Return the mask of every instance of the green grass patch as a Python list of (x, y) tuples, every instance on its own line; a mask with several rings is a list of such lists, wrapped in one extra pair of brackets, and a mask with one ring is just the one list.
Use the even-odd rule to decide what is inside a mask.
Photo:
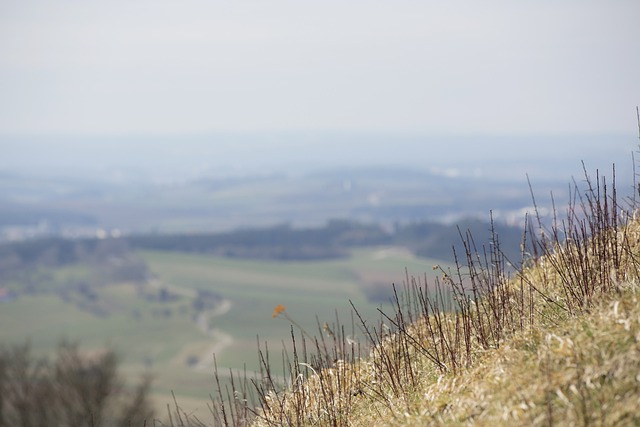
[[(77, 341), (87, 350), (111, 347), (122, 357), (121, 369), (134, 384), (144, 372), (152, 372), (155, 378), (152, 393), (167, 404), (171, 401), (171, 390), (188, 402), (205, 403), (214, 389), (212, 361), (214, 350), (223, 382), (230, 369), (254, 371), (258, 369), (257, 336), (279, 357), (283, 341), (288, 341), (291, 324), (282, 317), (272, 318), (273, 309), (279, 304), (286, 305), (288, 315), (312, 335), (317, 334), (317, 321), (333, 323), (338, 314), (341, 323), (351, 328), (350, 299), (368, 318), (379, 319), (377, 308), (381, 303), (367, 300), (367, 287), (374, 283), (399, 284), (404, 280), (404, 271), (430, 271), (433, 261), (414, 258), (404, 251), (386, 248), (356, 249), (348, 259), (319, 261), (285, 262), (244, 260), (193, 254), (161, 252), (139, 252), (154, 277), (149, 283), (104, 283), (91, 275), (91, 269), (81, 264), (41, 271), (48, 278), (34, 295), (23, 294), (13, 302), (0, 304), (0, 343), (17, 344), (30, 340), (35, 354), (52, 354), (61, 339)], [(196, 321), (198, 313), (192, 305), (199, 291), (212, 291), (221, 296), (228, 310), (205, 316), (209, 331), (203, 331)], [(94, 299), (88, 300), (74, 288), (65, 293), (65, 285), (86, 281), (95, 293)], [(169, 300), (160, 302), (156, 296), (165, 288), (173, 297)]]

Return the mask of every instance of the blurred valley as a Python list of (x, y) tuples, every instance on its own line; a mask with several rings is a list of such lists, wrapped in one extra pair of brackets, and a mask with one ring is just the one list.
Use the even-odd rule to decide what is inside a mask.
[[(479, 157), (477, 150), (461, 151), (457, 158), (446, 157), (441, 146), (414, 148), (420, 155), (410, 156), (410, 145), (357, 147), (363, 158), (339, 151), (340, 141), (335, 139), (324, 151), (312, 143), (306, 152), (292, 153), (290, 142), (272, 143), (273, 154), (246, 144), (215, 155), (212, 144), (158, 145), (156, 156), (148, 153), (153, 147), (144, 141), (125, 151), (126, 142), (118, 142), (94, 152), (74, 142), (47, 144), (7, 140), (0, 180), (0, 343), (13, 344), (29, 341), (35, 354), (51, 355), (60, 339), (70, 339), (95, 352), (110, 346), (123, 356), (123, 371), (132, 381), (149, 371), (155, 378), (151, 391), (159, 408), (164, 408), (174, 391), (185, 407), (204, 407), (212, 386), (213, 353), (221, 371), (259, 371), (256, 338), (278, 352), (292, 325), (287, 319), (271, 315), (280, 304), (305, 333), (319, 334), (340, 324), (352, 324), (351, 301), (364, 318), (380, 321), (379, 308), (384, 308), (393, 294), (392, 285), (402, 286), (412, 275), (433, 284), (440, 273), (455, 265), (454, 251), (463, 254), (460, 235), (470, 231), (480, 251), (496, 235), (508, 260), (517, 266), (521, 259), (521, 242), (525, 213), (534, 211), (526, 173), (530, 175), (539, 212), (547, 219), (552, 208), (551, 192), (559, 210), (571, 193), (571, 175), (582, 183), (580, 158), (536, 153), (523, 144), (519, 150), (506, 143), (493, 157)], [(631, 190), (630, 156), (633, 146), (619, 143), (616, 150), (603, 149), (587, 152), (586, 169), (601, 168), (608, 176), (613, 162), (619, 163), (617, 184), (620, 194)], [(354, 329), (346, 333), (356, 342), (362, 333)]]
[[(191, 181), (168, 183), (130, 182), (115, 183), (54, 177), (28, 177), (7, 173), (0, 177), (3, 207), (0, 213), (0, 236), (3, 241), (23, 240), (28, 238), (57, 236), (71, 238), (117, 236), (135, 234), (216, 232), (288, 224), (294, 227), (323, 226), (328, 220), (341, 219), (379, 225), (391, 231), (394, 225), (426, 220), (448, 223), (467, 217), (487, 219), (489, 210), (493, 210), (495, 219), (512, 224), (520, 224), (523, 210), (532, 204), (528, 188), (522, 180), (514, 181), (485, 180), (470, 176), (453, 177), (440, 173), (384, 167), (357, 169), (341, 169), (294, 176), (275, 174), (219, 178), (199, 178)], [(557, 183), (555, 193), (565, 192), (566, 183)]]

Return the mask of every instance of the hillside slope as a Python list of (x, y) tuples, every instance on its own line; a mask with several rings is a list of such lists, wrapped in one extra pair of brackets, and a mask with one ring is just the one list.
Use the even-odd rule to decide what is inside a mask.
[(568, 209), (565, 219), (546, 229), (539, 220), (529, 221), (523, 244), (523, 269), (510, 276), (507, 261), (500, 251), (498, 235), (488, 249), (476, 247), (471, 235), (464, 236), (466, 254), (458, 254), (459, 264), (457, 271), (441, 271), (441, 279), (432, 285), (410, 277), (396, 295), (396, 313), (384, 314), (379, 325), (360, 323), (360, 333), (371, 346), (367, 348), (346, 334), (342, 325), (325, 326), (326, 336), (314, 340), (309, 337), (294, 338), (293, 353), (284, 357), (291, 374), (284, 385), (270, 379), (268, 369), (257, 389), (259, 404), (253, 426), (292, 425), (360, 426), (485, 425), (640, 425), (640, 305), (638, 301), (640, 277), (640, 221), (634, 217), (635, 204), (624, 210), (616, 201), (615, 188), (609, 189), (599, 177), (594, 184), (587, 178), (588, 189)]

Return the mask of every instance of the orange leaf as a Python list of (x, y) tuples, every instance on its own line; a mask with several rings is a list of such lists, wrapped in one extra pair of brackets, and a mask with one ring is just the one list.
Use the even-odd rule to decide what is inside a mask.
[(276, 317), (286, 309), (282, 304), (278, 304), (275, 308), (272, 315), (272, 319)]

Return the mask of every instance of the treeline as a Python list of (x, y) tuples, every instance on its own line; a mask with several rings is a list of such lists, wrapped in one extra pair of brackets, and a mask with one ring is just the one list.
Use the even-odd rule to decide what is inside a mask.
[(460, 234), (471, 233), (479, 251), (492, 240), (492, 233), (498, 237), (502, 250), (514, 263), (520, 260), (521, 229), (499, 223), (492, 225), (488, 222), (476, 220), (462, 220), (456, 226), (427, 221), (397, 225), (390, 231), (377, 224), (365, 224), (344, 220), (331, 220), (324, 227), (308, 228), (295, 228), (289, 225), (282, 225), (258, 229), (245, 229), (222, 233), (176, 234), (165, 235), (161, 234), (133, 235), (119, 238), (71, 240), (53, 238), (0, 245), (0, 278), (6, 277), (8, 271), (35, 265), (56, 266), (88, 261), (98, 263), (110, 262), (117, 270), (122, 279), (141, 279), (146, 270), (132, 257), (132, 250), (151, 250), (211, 254), (228, 257), (239, 258), (282, 260), (314, 260), (340, 258), (346, 256), (350, 248), (383, 245), (394, 245), (406, 247), (419, 256), (453, 262), (452, 247), (457, 247), (457, 253), (464, 253), (461, 242)]
[(347, 250), (352, 247), (385, 244), (389, 242), (389, 235), (376, 225), (368, 225), (342, 220), (331, 220), (326, 226), (317, 228), (294, 228), (289, 225), (280, 225), (268, 228), (254, 229), (243, 229), (226, 233), (206, 234), (144, 235), (126, 237), (126, 239), (131, 247), (136, 249), (207, 253), (228, 257), (285, 260), (302, 260), (340, 258), (347, 255)]
[(500, 250), (507, 258), (511, 262), (516, 266), (522, 259), (521, 246), (524, 229), (497, 222), (493, 224), (488, 222), (475, 219), (465, 219), (454, 224), (446, 225), (439, 223), (424, 221), (396, 227), (393, 240), (395, 244), (407, 247), (415, 254), (422, 257), (439, 259), (444, 261), (455, 262), (454, 251), (458, 256), (460, 262), (464, 263), (467, 259), (463, 259), (466, 252), (461, 239), (469, 240), (477, 246), (470, 249), (481, 254), (491, 252), (489, 247), (495, 239), (500, 246)]
[(287, 260), (323, 259), (336, 258), (347, 256), (349, 248), (382, 245), (394, 245), (406, 247), (419, 256), (448, 261), (454, 261), (452, 248), (456, 247), (458, 253), (465, 253), (464, 249), (461, 245), (461, 235), (471, 233), (480, 253), (483, 245), (489, 245), (495, 235), (504, 253), (514, 263), (520, 260), (520, 247), (523, 231), (519, 228), (496, 222), (493, 227), (489, 222), (471, 219), (461, 221), (456, 225), (446, 225), (441, 223), (426, 221), (394, 226), (393, 230), (385, 230), (381, 225), (360, 223), (343, 220), (332, 220), (325, 227), (299, 229), (284, 225), (260, 229), (249, 229), (217, 234), (190, 234), (130, 236), (126, 238), (130, 246), (137, 249), (205, 253), (209, 253), (229, 257)]
[(56, 238), (37, 239), (11, 243), (0, 245), (0, 280), (9, 280), (16, 279), (24, 283), (32, 283), (40, 267), (61, 267), (78, 263), (86, 264), (96, 271), (103, 280), (130, 281), (144, 280), (148, 273), (146, 265), (132, 253), (127, 241), (123, 239), (87, 239), (73, 240), (56, 237)]

